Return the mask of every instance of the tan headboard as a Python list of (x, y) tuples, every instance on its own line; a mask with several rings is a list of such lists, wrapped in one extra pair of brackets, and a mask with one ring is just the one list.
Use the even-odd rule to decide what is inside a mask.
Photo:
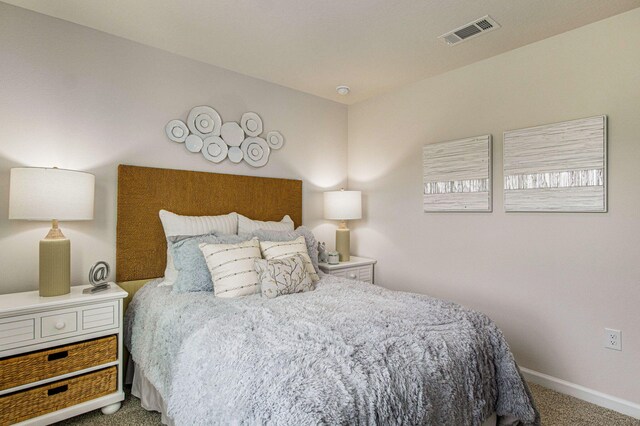
[(164, 274), (166, 259), (166, 242), (158, 213), (162, 209), (185, 215), (213, 215), (226, 214), (234, 211), (257, 220), (280, 220), (286, 214), (290, 215), (297, 227), (302, 222), (302, 181), (296, 180), (256, 177), (121, 165), (118, 170), (116, 266), (116, 278), (118, 282), (160, 277)]

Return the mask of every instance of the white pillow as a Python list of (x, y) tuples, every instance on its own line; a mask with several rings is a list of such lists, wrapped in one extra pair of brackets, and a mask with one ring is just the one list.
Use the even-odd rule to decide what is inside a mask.
[(235, 244), (214, 244), (200, 243), (199, 247), (203, 254), (214, 284), (214, 293), (216, 297), (232, 298), (260, 292), (259, 278), (255, 268), (255, 261), (261, 259), (260, 244), (256, 238), (251, 240)]
[(280, 222), (270, 221), (259, 221), (250, 219), (240, 214), (237, 214), (238, 218), (238, 234), (250, 234), (257, 230), (287, 231), (294, 231), (294, 221), (286, 214)]
[[(210, 216), (186, 216), (180, 215), (164, 210), (160, 210), (159, 214), (165, 233), (165, 238), (177, 236), (189, 236), (202, 235), (214, 232), (222, 234), (237, 234), (238, 226), (238, 216), (235, 212), (226, 215)], [(164, 277), (164, 281), (159, 285), (172, 285), (177, 278), (178, 273), (173, 264), (173, 260), (171, 252), (168, 244), (167, 249), (167, 262)]]
[(315, 270), (308, 253), (305, 238), (301, 236), (291, 241), (260, 241), (260, 250), (263, 258), (267, 260), (280, 259), (299, 254), (303, 258), (308, 275), (314, 283), (319, 281), (319, 276)]

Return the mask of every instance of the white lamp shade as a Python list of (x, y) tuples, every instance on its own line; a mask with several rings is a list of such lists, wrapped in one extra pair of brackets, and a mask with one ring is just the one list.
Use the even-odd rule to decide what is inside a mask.
[(94, 195), (95, 179), (94, 175), (84, 172), (52, 168), (12, 168), (10, 175), (10, 188), (9, 219), (18, 219), (40, 221), (49, 221), (55, 219), (62, 221), (92, 220), (94, 212)]
[(348, 191), (343, 190), (339, 191), (334, 191), (324, 192), (324, 215), (325, 219), (336, 220), (347, 220), (360, 219), (362, 216), (361, 195), (361, 191)]

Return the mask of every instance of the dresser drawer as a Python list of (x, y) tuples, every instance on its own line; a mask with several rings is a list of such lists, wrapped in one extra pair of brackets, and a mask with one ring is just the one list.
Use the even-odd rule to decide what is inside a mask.
[(115, 335), (83, 342), (6, 358), (0, 360), (0, 390), (3, 390), (43, 380), (92, 367), (116, 361), (118, 353), (117, 339)]
[(44, 338), (76, 332), (78, 329), (77, 312), (73, 311), (71, 312), (62, 312), (41, 317), (41, 329), (40, 336)]
[(362, 281), (369, 283), (373, 283), (373, 265), (366, 265), (364, 266), (355, 266), (337, 270), (331, 271), (330, 274), (336, 276), (349, 279)]
[(26, 390), (0, 397), (0, 426), (8, 425), (26, 420), (110, 394), (117, 391), (117, 367), (110, 367), (105, 369)]
[(119, 325), (117, 303), (111, 303), (111, 304), (83, 307), (82, 310), (82, 329), (90, 331), (99, 328), (117, 327)]
[(373, 265), (366, 265), (368, 266), (359, 267), (358, 270), (358, 278), (361, 282), (362, 281), (370, 283), (373, 283)]
[(36, 332), (35, 319), (33, 318), (17, 319), (10, 319), (0, 320), (0, 348), (18, 346), (32, 342), (36, 339)]

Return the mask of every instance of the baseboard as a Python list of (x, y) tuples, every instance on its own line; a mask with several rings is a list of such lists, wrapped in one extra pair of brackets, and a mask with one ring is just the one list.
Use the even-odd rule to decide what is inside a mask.
[(629, 401), (591, 389), (548, 375), (529, 369), (521, 367), (521, 371), (526, 380), (564, 394), (569, 395), (594, 404), (635, 418), (640, 419), (640, 404)]

